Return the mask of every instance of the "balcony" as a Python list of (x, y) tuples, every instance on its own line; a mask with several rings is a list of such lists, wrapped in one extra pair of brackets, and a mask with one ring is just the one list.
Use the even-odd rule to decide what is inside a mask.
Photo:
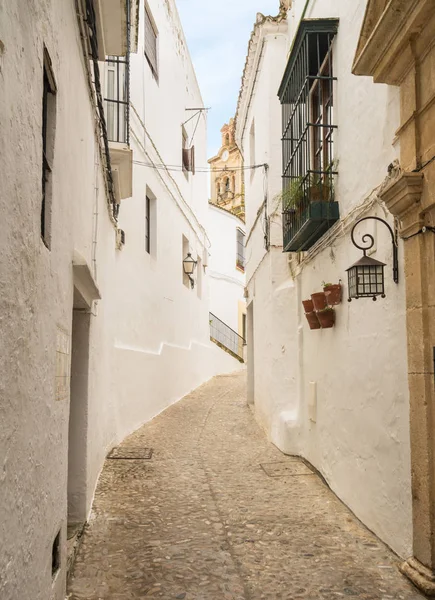
[(138, 0), (94, 0), (94, 7), (95, 13), (99, 60), (104, 61), (107, 55), (125, 56), (128, 51), (136, 51), (138, 22), (137, 18), (138, 8)]
[(106, 123), (116, 200), (119, 204), (121, 200), (132, 196), (132, 182), (133, 158), (129, 143), (129, 53), (124, 56), (109, 56), (106, 60), (105, 76), (106, 80), (105, 108)]
[(333, 189), (326, 185), (318, 184), (301, 191), (301, 195), (296, 201), (290, 202), (284, 191), (283, 198), (283, 252), (291, 252), (306, 251), (314, 245), (339, 218), (339, 206), (333, 197)]

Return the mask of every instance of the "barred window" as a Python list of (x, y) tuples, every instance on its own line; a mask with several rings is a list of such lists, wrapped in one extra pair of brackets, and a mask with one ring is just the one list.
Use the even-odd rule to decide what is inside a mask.
[[(338, 218), (338, 206), (314, 205), (316, 203), (334, 202), (334, 178), (336, 167), (334, 159), (333, 140), (334, 131), (337, 127), (334, 121), (333, 99), (335, 78), (333, 72), (333, 42), (338, 26), (338, 20), (334, 19), (317, 20), (302, 20), (298, 31), (279, 92), (282, 109), (283, 211), (284, 249), (292, 251), (309, 249)], [(292, 241), (303, 227), (310, 230), (297, 243)]]
[(237, 228), (236, 258), (236, 266), (240, 269), (244, 271), (245, 267), (245, 234), (241, 229)]
[(149, 7), (145, 4), (145, 55), (153, 74), (156, 79), (158, 78), (158, 35)]

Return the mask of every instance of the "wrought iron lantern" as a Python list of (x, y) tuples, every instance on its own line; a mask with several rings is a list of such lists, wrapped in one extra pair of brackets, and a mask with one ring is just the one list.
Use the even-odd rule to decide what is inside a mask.
[(374, 237), (370, 234), (364, 234), (362, 237), (362, 242), (365, 246), (359, 245), (355, 240), (354, 233), (355, 229), (362, 221), (371, 220), (381, 221), (389, 230), (391, 235), (393, 247), (393, 281), (398, 284), (398, 263), (397, 240), (395, 235), (392, 229), (388, 223), (379, 217), (364, 217), (357, 222), (352, 229), (351, 235), (352, 243), (359, 249), (363, 251), (363, 257), (359, 260), (347, 270), (348, 276), (348, 301), (364, 297), (372, 297), (375, 302), (378, 295), (385, 299), (385, 281), (384, 272), (385, 264), (373, 258), (367, 256), (367, 251), (373, 247), (375, 242)]
[(183, 266), (184, 272), (188, 277), (190, 281), (191, 285), (192, 290), (193, 289), (195, 284), (193, 276), (194, 271), (197, 265), (197, 261), (196, 261), (192, 258), (191, 253), (188, 253), (186, 258), (183, 261)]

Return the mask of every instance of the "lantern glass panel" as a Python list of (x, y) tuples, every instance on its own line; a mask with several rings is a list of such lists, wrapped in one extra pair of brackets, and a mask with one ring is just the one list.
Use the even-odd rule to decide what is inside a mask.
[(357, 269), (356, 267), (352, 267), (348, 272), (348, 276), (349, 296), (354, 299), (357, 295)]

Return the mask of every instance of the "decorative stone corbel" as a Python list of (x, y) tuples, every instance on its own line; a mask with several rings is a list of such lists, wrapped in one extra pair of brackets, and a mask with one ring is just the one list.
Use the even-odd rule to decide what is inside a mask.
[(422, 213), (421, 198), (423, 187), (423, 175), (420, 173), (408, 172), (410, 173), (403, 172), (398, 178), (394, 180), (381, 192), (380, 196), (388, 209), (399, 220), (400, 226), (399, 232), (401, 237), (407, 237), (416, 233), (421, 229), (424, 223), (424, 218)]

